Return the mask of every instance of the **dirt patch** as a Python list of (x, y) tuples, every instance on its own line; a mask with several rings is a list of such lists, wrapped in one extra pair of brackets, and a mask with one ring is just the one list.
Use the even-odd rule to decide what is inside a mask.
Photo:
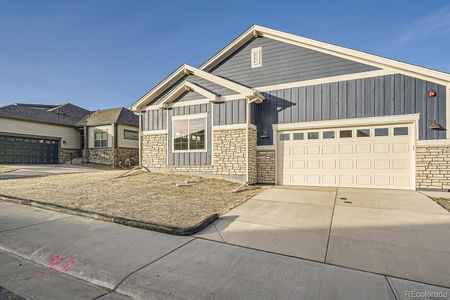
[(450, 199), (448, 198), (437, 198), (433, 197), (432, 199), (440, 205), (446, 209), (450, 212)]
[[(36, 178), (3, 180), (0, 186), (0, 194), (89, 211), (143, 222), (147, 222), (172, 227), (188, 227), (193, 226), (214, 214), (222, 214), (261, 192), (259, 187), (249, 187), (237, 193), (232, 193), (240, 184), (223, 180), (174, 174), (154, 173), (144, 173), (118, 178), (125, 171), (102, 171), (93, 173), (77, 174), (69, 174)], [(177, 183), (182, 183), (186, 181), (190, 184), (186, 186), (176, 186)]]

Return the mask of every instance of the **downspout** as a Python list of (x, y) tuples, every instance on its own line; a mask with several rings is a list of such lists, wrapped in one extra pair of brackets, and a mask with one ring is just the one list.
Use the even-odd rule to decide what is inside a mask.
[(246, 109), (247, 107), (246, 116), (246, 140), (246, 184), (249, 184), (249, 169), (250, 171), (249, 162), (249, 137), (250, 119), (250, 102), (248, 101), (246, 101)]
[(138, 138), (138, 161), (139, 167), (142, 167), (142, 158), (141, 153), (142, 147), (141, 142), (142, 144), (142, 113), (140, 112), (138, 113), (139, 121)]

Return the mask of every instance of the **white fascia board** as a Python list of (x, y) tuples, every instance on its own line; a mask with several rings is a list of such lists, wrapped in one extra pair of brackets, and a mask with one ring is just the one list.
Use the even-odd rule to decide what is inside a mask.
[(237, 92), (240, 94), (244, 94), (246, 98), (253, 98), (259, 95), (257, 91), (220, 77), (188, 65), (183, 65), (174, 72), (171, 75), (142, 97), (130, 107), (131, 110), (136, 111), (142, 110), (143, 107), (149, 103), (159, 95), (167, 88), (172, 85), (181, 78), (185, 75), (194, 75), (227, 88)]
[(411, 123), (418, 122), (420, 115), (419, 113), (415, 114), (396, 115), (388, 116), (371, 117), (361, 118), (354, 118), (334, 120), (315, 121), (307, 122), (276, 124), (273, 125), (274, 130), (279, 131), (291, 130), (312, 129), (326, 128), (345, 127), (349, 127), (369, 125), (377, 125)]
[(449, 139), (450, 139), (450, 130), (449, 126), (450, 122), (450, 83), (448, 83), (446, 87), (446, 130), (447, 128), (446, 134), (446, 138)]
[(416, 143), (417, 146), (450, 146), (450, 139), (443, 139), (439, 140), (418, 140)]
[(171, 85), (173, 84), (183, 76), (186, 74), (183, 71), (186, 65), (182, 65), (176, 70), (170, 74), (167, 78), (162, 81), (138, 100), (130, 107), (130, 110), (134, 111), (138, 111), (142, 109), (142, 107), (152, 100), (151, 97), (155, 95), (159, 95), (164, 89), (167, 85)]
[(199, 68), (202, 70), (209, 70), (245, 43), (255, 36), (261, 36), (277, 40), (324, 53), (362, 63), (384, 69), (391, 70), (403, 74), (444, 85), (450, 82), (450, 74), (430, 69), (409, 64), (367, 53), (306, 38), (296, 35), (257, 25), (251, 27)]
[(171, 106), (170, 104), (174, 101), (185, 92), (190, 91), (194, 91), (206, 97), (208, 101), (212, 102), (220, 100), (219, 99), (219, 95), (213, 93), (193, 83), (186, 81), (185, 80), (182, 84), (168, 94), (163, 98), (161, 104), (158, 106), (161, 108), (167, 108)]

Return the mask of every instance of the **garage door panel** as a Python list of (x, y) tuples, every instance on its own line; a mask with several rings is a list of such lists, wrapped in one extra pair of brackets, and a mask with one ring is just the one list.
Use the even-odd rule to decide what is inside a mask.
[(335, 154), (336, 150), (335, 152), (335, 145), (323, 145), (322, 148), (322, 153), (325, 154)]
[(312, 145), (307, 147), (307, 154), (320, 154), (320, 146), (318, 145)]
[(371, 152), (371, 144), (367, 143), (368, 144), (358, 144), (355, 146), (355, 150), (356, 154), (366, 154)]
[(58, 142), (57, 140), (43, 139), (38, 139), (23, 137), (0, 136), (0, 148), (4, 150), (0, 152), (0, 162), (3, 163), (28, 164), (53, 164), (58, 163), (59, 153)]
[(342, 144), (344, 145), (339, 145), (339, 153), (342, 154), (352, 154), (353, 152), (353, 145), (351, 144)]
[[(371, 126), (367, 125), (360, 128), (334, 128), (293, 131), (289, 132), (290, 136), (302, 135), (309, 138), (309, 132), (313, 132), (316, 137), (312, 140), (283, 140), (278, 147), (278, 183), (285, 184), (314, 185), (390, 188), (412, 189), (414, 185), (413, 178), (414, 159), (413, 155), (414, 127), (408, 124), (398, 124), (400, 125)], [(394, 126), (404, 126), (410, 128), (407, 136), (394, 135)], [(282, 151), (285, 147), (289, 147), (290, 151), (286, 151)], [(335, 132), (335, 135), (330, 135), (329, 132)]]
[(407, 143), (394, 143), (393, 146), (393, 153), (408, 153), (410, 148), (410, 145)]

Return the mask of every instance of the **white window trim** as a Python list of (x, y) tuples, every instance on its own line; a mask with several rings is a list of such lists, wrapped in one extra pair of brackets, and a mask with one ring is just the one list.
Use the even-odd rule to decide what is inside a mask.
[[(174, 153), (192, 153), (207, 152), (208, 146), (208, 125), (207, 127), (208, 122), (207, 113), (202, 113), (198, 114), (182, 115), (176, 116), (172, 116), (172, 121), (171, 119), (172, 125), (171, 136), (170, 136), (172, 144), (171, 148), (173, 154)], [(175, 150), (174, 147), (174, 121), (181, 120), (199, 119), (204, 117), (205, 121), (205, 149), (185, 150)]]
[[(256, 47), (251, 49), (251, 68), (255, 68), (262, 67), (262, 47)], [(259, 54), (259, 63), (255, 62), (255, 55)]]
[[(94, 148), (108, 148), (109, 146), (109, 133), (106, 131), (98, 129), (95, 129), (93, 133), (94, 133), (93, 136)], [(96, 139), (96, 134), (99, 132), (101, 137), (104, 132), (106, 135), (106, 139)], [(106, 141), (106, 146), (96, 146), (96, 141), (99, 141), (101, 143), (102, 141)]]

